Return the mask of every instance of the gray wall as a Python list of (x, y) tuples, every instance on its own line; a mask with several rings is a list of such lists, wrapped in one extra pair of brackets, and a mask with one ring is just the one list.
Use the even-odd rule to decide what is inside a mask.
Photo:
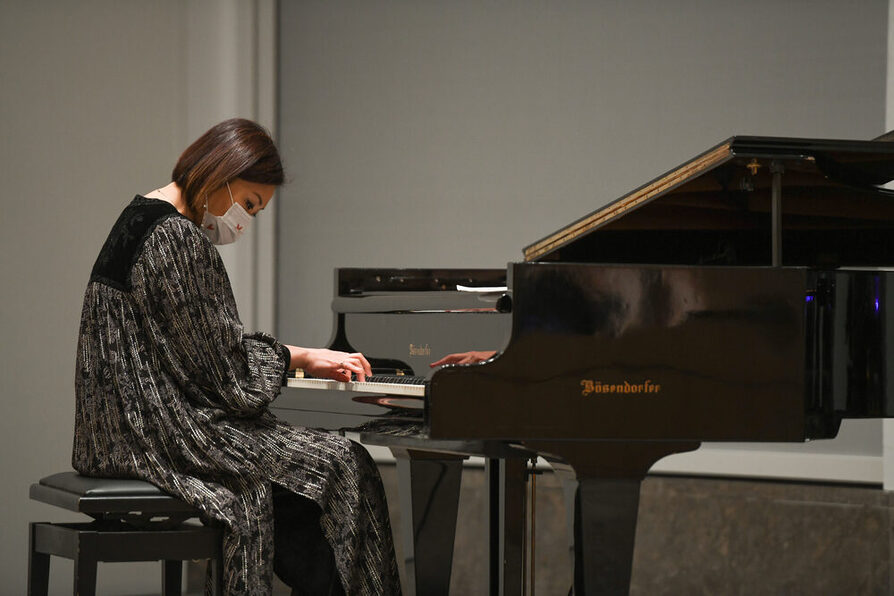
[[(3, 210), (6, 232), (2, 237), (2, 326), (6, 340), (0, 348), (7, 411), (0, 422), (2, 521), (3, 541), (0, 548), (0, 595), (24, 593), (28, 520), (70, 519), (76, 516), (28, 500), (28, 485), (44, 475), (69, 468), (73, 421), (73, 380), (76, 338), (82, 296), (94, 259), (115, 217), (135, 193), (150, 191), (168, 181), (173, 163), (188, 143), (219, 120), (234, 116), (253, 118), (273, 129), (275, 0), (165, 0), (161, 2), (102, 0), (0, 0), (0, 173), (4, 182)], [(240, 244), (222, 253), (246, 327), (272, 329), (272, 295), (258, 296), (273, 268), (254, 264), (272, 260), (272, 219), (261, 218)], [(159, 592), (159, 564), (100, 564), (99, 594), (146, 594)], [(70, 593), (71, 563), (54, 559), (52, 593)]]
[(328, 341), (332, 269), (337, 266), (502, 266), (521, 257), (521, 248), (660, 174), (732, 134), (867, 138), (883, 133), (885, 118), (887, 0), (860, 2), (763, 0), (747, 3), (711, 0), (564, 2), (511, 1), (283, 2), (280, 25), (280, 139), (293, 183), (280, 193), (278, 323), (280, 335), (313, 345)]
[[(0, 594), (25, 594), (28, 521), (77, 519), (77, 515), (28, 501), (28, 486), (42, 476), (69, 468), (73, 425), (73, 383), (76, 337), (83, 293), (95, 257), (119, 211), (136, 192), (146, 192), (164, 182), (184, 142), (185, 95), (177, 90), (182, 86), (183, 8), (179, 2), (57, 1), (0, 1), (0, 177), (3, 181), (3, 232), (0, 236), (0, 327), (3, 331), (1, 362), (4, 412), (0, 419), (0, 534)], [(158, 564), (100, 565), (100, 594), (157, 594), (160, 580)], [(71, 594), (71, 562), (54, 558), (51, 594)]]

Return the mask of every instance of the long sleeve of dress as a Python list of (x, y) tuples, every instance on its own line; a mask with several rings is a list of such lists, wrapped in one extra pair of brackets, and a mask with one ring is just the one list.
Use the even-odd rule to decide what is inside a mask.
[(257, 416), (279, 394), (283, 375), (289, 364), (289, 350), (269, 335), (261, 333), (245, 334), (239, 318), (228, 277), (218, 252), (198, 228), (184, 218), (170, 218), (153, 230), (134, 264), (131, 281), (143, 324), (157, 349), (144, 357), (158, 357), (173, 376), (178, 379), (188, 398), (206, 407), (220, 408), (232, 416)]

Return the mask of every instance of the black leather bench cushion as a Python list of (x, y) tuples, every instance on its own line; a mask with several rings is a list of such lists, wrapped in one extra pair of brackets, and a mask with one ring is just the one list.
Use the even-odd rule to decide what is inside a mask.
[(70, 492), (78, 495), (94, 497), (147, 496), (168, 496), (150, 483), (134, 479), (96, 478), (83, 476), (75, 472), (64, 472), (48, 476), (38, 481), (41, 485)]
[(151, 484), (140, 480), (112, 478), (97, 478), (82, 476), (74, 472), (64, 472), (48, 476), (31, 485), (30, 497), (35, 500), (74, 511), (90, 514), (124, 512), (151, 512), (189, 514), (194, 517), (200, 513), (184, 502), (167, 494)]

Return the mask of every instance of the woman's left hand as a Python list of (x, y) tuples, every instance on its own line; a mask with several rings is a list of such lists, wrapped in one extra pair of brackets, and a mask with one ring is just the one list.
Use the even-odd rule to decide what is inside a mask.
[(371, 366), (365, 357), (360, 353), (349, 353), (320, 348), (300, 348), (288, 345), (291, 355), (292, 368), (300, 368), (311, 375), (318, 378), (329, 378), (339, 381), (346, 382), (352, 380), (352, 375), (356, 375), (356, 381), (365, 381), (367, 377), (372, 375)]

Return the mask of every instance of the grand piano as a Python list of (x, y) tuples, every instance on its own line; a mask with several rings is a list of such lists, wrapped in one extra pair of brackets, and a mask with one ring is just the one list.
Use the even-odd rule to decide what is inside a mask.
[[(410, 588), (421, 594), (447, 593), (461, 462), (467, 455), (485, 456), (490, 484), (491, 594), (522, 594), (525, 462), (536, 454), (567, 465), (577, 479), (574, 513), (575, 594), (627, 594), (630, 582), (640, 484), (654, 462), (667, 455), (697, 449), (702, 441), (802, 441), (836, 437), (842, 419), (892, 416), (894, 391), (887, 382), (894, 369), (894, 264), (894, 194), (882, 187), (894, 177), (894, 144), (880, 141), (825, 140), (734, 136), (630, 193), (525, 248), (523, 260), (503, 270), (340, 269), (336, 273), (334, 348), (365, 352), (380, 377), (365, 385), (328, 382), (328, 392), (306, 389), (314, 380), (290, 379), (276, 405), (278, 414), (297, 424), (334, 429), (357, 428), (363, 442), (389, 446), (398, 458), (405, 510), (413, 519), (406, 534)], [(481, 363), (444, 367), (432, 373), (428, 364), (450, 352), (495, 349), (497, 355)]]

